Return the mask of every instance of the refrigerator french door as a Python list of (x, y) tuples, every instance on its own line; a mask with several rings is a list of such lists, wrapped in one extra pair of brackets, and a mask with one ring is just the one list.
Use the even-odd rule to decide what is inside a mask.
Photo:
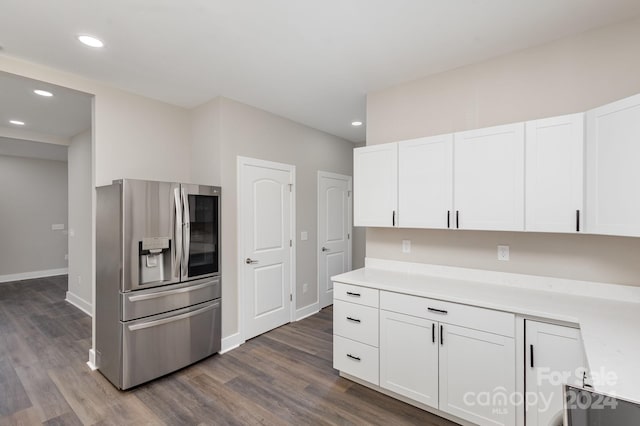
[(97, 189), (96, 254), (96, 364), (100, 372), (120, 389), (127, 389), (181, 368), (219, 351), (221, 344), (220, 234), (220, 188), (211, 186), (123, 179)]

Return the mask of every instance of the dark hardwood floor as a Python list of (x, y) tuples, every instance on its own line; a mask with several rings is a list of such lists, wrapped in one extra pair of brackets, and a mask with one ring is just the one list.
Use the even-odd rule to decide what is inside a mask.
[(118, 391), (98, 372), (91, 371), (86, 364), (91, 341), (91, 318), (64, 301), (67, 276), (61, 276), (0, 284), (0, 425), (90, 425), (162, 424), (173, 425), (208, 424), (325, 425), (369, 424), (388, 425), (449, 425), (453, 423), (339, 377), (332, 367), (332, 310), (328, 308), (310, 318), (279, 328), (249, 341), (237, 349), (223, 355), (216, 355), (190, 367), (127, 392)]

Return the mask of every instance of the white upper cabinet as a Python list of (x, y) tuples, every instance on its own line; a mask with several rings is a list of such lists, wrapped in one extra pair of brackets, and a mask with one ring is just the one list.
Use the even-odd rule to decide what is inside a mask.
[(526, 231), (573, 233), (584, 231), (582, 224), (583, 209), (584, 120), (584, 114), (580, 113), (526, 122)]
[(397, 196), (398, 186), (398, 164), (397, 143), (390, 143), (386, 144), (374, 145), (354, 149), (354, 226), (381, 227), (392, 227), (397, 225), (398, 221)]
[(403, 141), (398, 144), (399, 166), (398, 202), (399, 214), (399, 226), (410, 228), (447, 228), (451, 225), (453, 205), (452, 181), (453, 175), (453, 134)]
[(587, 112), (586, 177), (586, 229), (589, 233), (632, 236), (640, 236), (640, 198), (635, 193), (640, 183), (640, 94), (592, 110)]
[(454, 136), (454, 196), (455, 216), (452, 220), (452, 226), (460, 229), (524, 231), (524, 123), (518, 123), (457, 133)]

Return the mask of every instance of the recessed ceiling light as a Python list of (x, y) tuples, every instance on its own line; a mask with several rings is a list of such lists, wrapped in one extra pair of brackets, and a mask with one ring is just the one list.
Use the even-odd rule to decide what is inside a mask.
[(37, 90), (34, 90), (34, 93), (41, 96), (46, 97), (52, 97), (53, 95), (52, 93), (44, 90), (39, 89), (35, 89)]
[(103, 47), (104, 43), (100, 40), (92, 36), (86, 35), (80, 35), (77, 37), (80, 42), (90, 47), (99, 48)]
[(363, 123), (360, 121), (354, 121), (350, 124), (353, 126), (357, 127), (362, 125)]
[(20, 126), (22, 126), (26, 124), (22, 121), (16, 120), (10, 120), (9, 122), (12, 124)]

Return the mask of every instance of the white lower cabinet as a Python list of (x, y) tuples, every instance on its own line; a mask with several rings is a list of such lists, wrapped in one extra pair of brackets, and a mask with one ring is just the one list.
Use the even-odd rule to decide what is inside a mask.
[(515, 389), (515, 351), (513, 338), (443, 323), (440, 330), (441, 336), (439, 356), (439, 409), (479, 425), (514, 425), (516, 417), (515, 407), (512, 402)]
[(575, 328), (527, 320), (525, 324), (526, 346), (525, 381), (526, 393), (528, 397), (526, 408), (526, 426), (553, 426), (562, 424), (563, 396), (562, 385), (567, 384), (582, 386), (582, 374), (585, 370), (586, 364), (579, 330)]
[(515, 388), (515, 359), (514, 326), (515, 318), (513, 314), (403, 294), (381, 291), (380, 296), (380, 387), (479, 425), (515, 425), (516, 414), (515, 407), (511, 402)]
[(438, 408), (438, 359), (437, 326), (436, 322), (403, 314), (381, 310), (380, 315), (380, 386), (387, 389), (432, 407)]
[(340, 283), (334, 283), (333, 332), (333, 365), (335, 369), (375, 385), (379, 385), (379, 352), (378, 348), (379, 330), (379, 290)]

